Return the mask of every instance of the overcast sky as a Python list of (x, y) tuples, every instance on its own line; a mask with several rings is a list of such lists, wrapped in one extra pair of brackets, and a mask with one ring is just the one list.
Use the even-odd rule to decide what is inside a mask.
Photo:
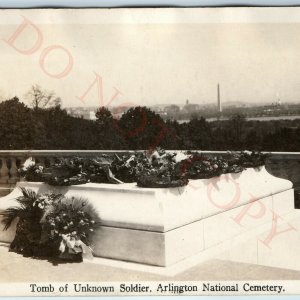
[[(282, 102), (300, 102), (300, 23), (230, 23), (210, 22), (194, 23), (185, 22), (182, 15), (180, 23), (156, 22), (142, 23), (115, 21), (96, 24), (78, 21), (79, 24), (63, 24), (50, 18), (46, 24), (37, 24), (43, 39), (41, 46), (33, 54), (25, 55), (20, 53), (5, 41), (11, 37), (23, 20), (19, 15), (16, 24), (6, 25), (3, 20), (0, 29), (0, 75), (0, 95), (5, 98), (16, 95), (22, 99), (32, 84), (40, 84), (44, 89), (52, 90), (63, 99), (63, 106), (94, 106), (99, 104), (96, 85), (87, 93), (83, 104), (78, 98), (84, 94), (95, 80), (95, 72), (102, 76), (105, 104), (115, 94), (114, 87), (122, 93), (111, 104), (116, 105), (126, 102), (141, 105), (184, 103), (188, 98), (191, 103), (209, 103), (216, 102), (217, 92), (217, 83), (220, 83), (223, 102), (233, 101), (252, 102), (273, 102), (280, 98)], [(34, 28), (29, 25), (16, 39), (14, 45), (21, 50), (30, 49), (38, 39)], [(51, 50), (45, 57), (43, 63), (40, 62), (44, 49), (52, 45), (58, 45), (67, 49), (73, 60), (72, 68), (64, 78), (53, 78), (46, 74), (41, 67), (53, 74), (60, 74), (69, 62), (66, 53), (59, 49)], [(84, 15), (85, 11), (75, 13)], [(30, 20), (30, 16), (23, 13)]]

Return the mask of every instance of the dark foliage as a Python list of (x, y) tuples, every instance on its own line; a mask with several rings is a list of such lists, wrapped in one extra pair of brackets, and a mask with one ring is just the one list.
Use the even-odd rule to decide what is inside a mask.
[(300, 151), (300, 119), (292, 120), (260, 121), (249, 121), (242, 115), (234, 115), (229, 120), (208, 122), (203, 118), (193, 118), (190, 122), (181, 124), (176, 121), (164, 121), (160, 115), (145, 107), (139, 107), (131, 108), (122, 115), (120, 119), (114, 119), (110, 111), (104, 107), (99, 108), (96, 114), (97, 120), (95, 121), (72, 117), (64, 110), (57, 106), (44, 109), (31, 109), (27, 107), (16, 98), (0, 103), (0, 149), (63, 149), (92, 150), (96, 149), (127, 150), (148, 149), (152, 150), (159, 146), (165, 149), (216, 150), (231, 150), (235, 151), (244, 149), (260, 151)]
[(56, 254), (56, 245), (50, 244), (46, 241), (41, 241), (42, 233), (42, 226), (40, 222), (45, 210), (50, 203), (60, 198), (60, 195), (50, 195), (40, 198), (34, 191), (21, 188), (22, 194), (24, 194), (16, 199), (18, 206), (8, 208), (3, 214), (3, 221), (5, 230), (9, 228), (14, 220), (18, 219), (16, 234), (14, 239), (10, 245), (10, 250), (23, 254), (25, 256), (33, 256), (37, 257), (46, 256), (52, 256)]

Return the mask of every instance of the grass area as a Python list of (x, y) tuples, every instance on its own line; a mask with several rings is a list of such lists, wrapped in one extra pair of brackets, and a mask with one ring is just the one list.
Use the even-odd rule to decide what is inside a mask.
[(293, 184), (295, 191), (295, 208), (296, 208), (300, 209), (300, 159), (298, 160), (268, 160), (266, 164), (266, 167), (269, 173), (273, 174), (273, 175), (278, 177), (287, 179), (293, 182)]
[(295, 208), (300, 209), (300, 187), (296, 187), (295, 190)]

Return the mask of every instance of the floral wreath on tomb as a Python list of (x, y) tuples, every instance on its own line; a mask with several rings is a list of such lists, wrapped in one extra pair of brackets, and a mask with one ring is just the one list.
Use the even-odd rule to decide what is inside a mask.
[(227, 152), (226, 157), (216, 156), (208, 157), (200, 152), (169, 152), (159, 148), (149, 154), (148, 152), (136, 152), (132, 154), (119, 155), (115, 154), (111, 156), (104, 154), (93, 159), (80, 157), (66, 158), (56, 158), (53, 165), (46, 167), (36, 162), (30, 157), (19, 170), (20, 174), (25, 180), (35, 182), (44, 182), (50, 185), (57, 186), (65, 186), (82, 184), (90, 182), (95, 183), (109, 183), (116, 184), (137, 182), (137, 186), (151, 188), (164, 188), (184, 186), (188, 184), (189, 179), (206, 179), (229, 173), (239, 173), (248, 168), (257, 168), (263, 166), (268, 155), (253, 151), (233, 152)]

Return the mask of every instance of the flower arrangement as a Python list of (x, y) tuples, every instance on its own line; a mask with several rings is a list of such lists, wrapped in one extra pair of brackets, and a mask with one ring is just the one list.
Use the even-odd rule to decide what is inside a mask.
[(44, 181), (43, 177), (44, 167), (35, 163), (35, 161), (31, 158), (33, 157), (29, 157), (24, 163), (22, 167), (19, 170), (19, 172), (20, 176), (24, 177), (25, 180), (30, 181)]
[(66, 198), (62, 195), (58, 195), (49, 193), (45, 194), (38, 194), (31, 190), (21, 188), (22, 195), (16, 199), (19, 206), (8, 208), (3, 214), (4, 231), (10, 227), (14, 220), (18, 219), (16, 234), (14, 239), (10, 246), (11, 250), (22, 254), (26, 256), (41, 257), (52, 257), (82, 261), (83, 255), (91, 256), (91, 251), (89, 247), (91, 244), (91, 235), (100, 222), (98, 215), (92, 206), (86, 200), (79, 198)]
[(114, 158), (110, 165), (112, 173), (116, 175), (114, 176), (123, 182), (124, 182), (128, 183), (137, 181), (137, 177), (136, 168), (143, 158), (143, 153), (137, 153), (130, 155), (126, 155), (120, 156), (116, 154), (115, 153)]
[(88, 182), (87, 174), (84, 171), (83, 164), (85, 160), (76, 157), (71, 159), (61, 159), (53, 165), (47, 168), (45, 168), (43, 174), (40, 174), (44, 181), (51, 185), (58, 186), (64, 185), (83, 184)]
[(174, 187), (183, 186), (188, 183), (188, 179), (185, 172), (184, 173), (180, 167), (180, 160), (176, 160), (176, 153), (168, 153), (162, 149), (158, 149), (148, 156), (144, 155), (138, 162), (135, 169), (137, 177), (137, 182), (138, 186), (145, 187)]
[(33, 160), (29, 159), (20, 170), (20, 174), (28, 181), (38, 181), (45, 182), (51, 185), (58, 185), (63, 186), (81, 184), (89, 182), (100, 183), (111, 183), (115, 184), (135, 182), (141, 187), (170, 187), (183, 186), (187, 184), (189, 179), (195, 179), (210, 178), (227, 173), (237, 173), (241, 172), (246, 168), (256, 168), (265, 164), (267, 155), (259, 152), (252, 152), (248, 151), (238, 152), (228, 152), (225, 157), (206, 157), (202, 153), (196, 152), (182, 153), (184, 152), (172, 153), (158, 148), (150, 154), (146, 152), (137, 152), (133, 154), (124, 155), (120, 156), (116, 154), (112, 157), (105, 155), (100, 156), (93, 159), (87, 158), (67, 158), (57, 159), (57, 163), (47, 168), (35, 164)]
[(267, 154), (264, 154), (260, 152), (254, 151), (250, 151), (244, 150), (246, 151), (238, 152), (228, 152), (228, 160), (231, 165), (235, 164), (240, 166), (244, 168), (257, 168), (261, 166), (265, 165), (265, 162), (268, 156)]
[(90, 248), (87, 246), (91, 244), (91, 235), (99, 223), (99, 219), (97, 214), (93, 207), (84, 199), (71, 197), (71, 199), (67, 198), (63, 198), (53, 203), (51, 207), (47, 210), (41, 221), (43, 230), (46, 234), (48, 240), (53, 242), (53, 244), (59, 244), (60, 258), (72, 258), (77, 257), (80, 259), (83, 254), (91, 256)]

